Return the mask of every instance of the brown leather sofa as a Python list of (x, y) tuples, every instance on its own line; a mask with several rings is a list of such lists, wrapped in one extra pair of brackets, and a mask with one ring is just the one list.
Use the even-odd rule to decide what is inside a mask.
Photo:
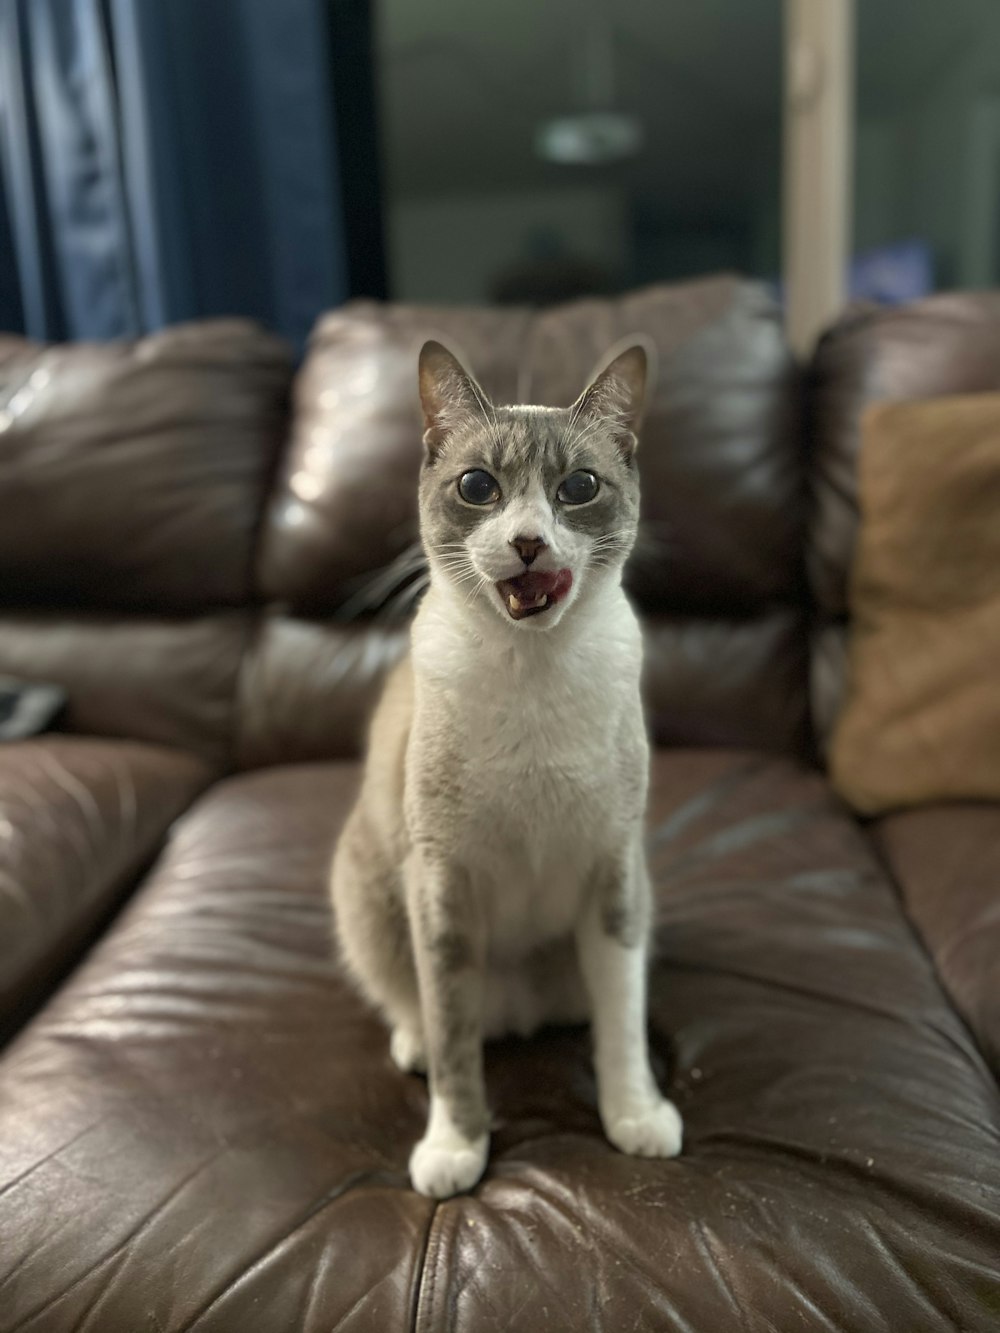
[[(0, 339), (0, 673), (63, 684), (70, 699), (58, 732), (0, 748), (0, 1019), (10, 1039), (0, 1056), (0, 1329), (5, 1333), (337, 1333), (452, 1330), (896, 1333), (1000, 1329), (1000, 807), (966, 805), (921, 809), (861, 827), (832, 796), (818, 761), (842, 683), (859, 406), (869, 399), (1000, 388), (1000, 297), (941, 297), (909, 310), (855, 313), (829, 333), (806, 371), (792, 364), (770, 302), (755, 286), (718, 278), (547, 311), (427, 311), (360, 305), (326, 317), (296, 378), (280, 343), (239, 322), (182, 327), (130, 346), (41, 347)], [(648, 630), (647, 699), (656, 749), (649, 841), (660, 911), (649, 1017), (658, 1072), (686, 1116), (686, 1152), (675, 1162), (632, 1160), (612, 1150), (599, 1130), (586, 1033), (562, 1030), (490, 1047), (486, 1065), (495, 1126), (489, 1172), (473, 1194), (436, 1204), (408, 1189), (405, 1162), (425, 1117), (425, 1083), (390, 1066), (385, 1033), (336, 973), (324, 879), (329, 853), (357, 782), (359, 741), (382, 673), (403, 647), (419, 445), (414, 386), (415, 346), (427, 332), (458, 340), (495, 396), (567, 403), (604, 347), (638, 329), (657, 342), (661, 372), (642, 447), (645, 531), (628, 577)]]

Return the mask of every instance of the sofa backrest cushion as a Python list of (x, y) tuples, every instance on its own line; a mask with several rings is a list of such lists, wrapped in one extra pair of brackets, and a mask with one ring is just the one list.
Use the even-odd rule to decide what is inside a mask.
[(76, 614), (64, 611), (32, 612), (0, 612), (0, 674), (22, 680), (55, 683), (65, 691), (67, 702), (56, 729), (69, 733), (145, 741), (198, 753), (221, 769), (232, 766), (236, 698), (241, 666), (252, 627), (248, 612), (235, 610), (188, 617), (158, 617), (97, 613)]
[(173, 614), (244, 605), (251, 595), (253, 545), (266, 490), (284, 433), (291, 367), (282, 343), (243, 321), (214, 321), (174, 328), (136, 342), (42, 346), (18, 339), (0, 340), (0, 606), (79, 608)]
[(872, 406), (864, 415), (859, 471), (862, 520), (850, 583), (849, 676), (845, 703), (832, 734), (829, 763), (835, 787), (854, 808), (867, 815), (950, 799), (1000, 800), (1000, 394), (972, 394)]
[[(393, 597), (413, 575), (422, 428), (416, 390), (417, 353), (424, 338), (435, 335), (461, 352), (494, 401), (564, 405), (575, 399), (595, 364), (617, 340), (642, 333), (656, 346), (657, 373), (641, 434), (642, 528), (625, 582), (648, 623), (648, 698), (654, 735), (663, 743), (740, 744), (799, 751), (806, 735), (805, 581), (801, 563), (805, 486), (800, 420), (800, 377), (784, 341), (779, 310), (760, 285), (722, 277), (650, 288), (612, 300), (586, 300), (536, 313), (513, 309), (437, 309), (357, 303), (320, 320), (295, 387), (292, 434), (267, 511), (260, 550), (259, 582), (263, 595), (301, 625), (299, 630), (272, 623), (256, 645), (244, 700), (247, 756), (274, 753), (278, 738), (260, 730), (265, 713), (256, 690), (278, 695), (285, 668), (297, 691), (315, 691), (292, 658), (291, 644), (312, 643), (314, 671), (357, 683), (361, 718), (386, 659), (385, 631), (409, 605), (405, 592), (397, 608)], [(309, 756), (337, 746), (330, 709), (312, 711), (296, 751)], [(370, 651), (361, 638), (370, 622), (374, 636)], [(327, 635), (322, 626), (332, 620), (341, 627)]]
[(358, 303), (327, 316), (318, 325), (295, 389), (292, 439), (270, 504), (261, 552), (261, 585), (266, 595), (306, 614), (331, 613), (404, 552), (417, 536), (416, 482), (422, 454), (415, 360), (422, 341), (434, 333), (459, 348), (494, 401), (564, 405), (574, 401), (595, 364), (613, 343), (630, 334), (643, 333), (655, 344), (658, 366), (641, 433), (642, 537), (628, 580), (643, 610), (748, 614), (775, 604), (801, 601), (800, 558), (804, 485), (798, 428), (797, 376), (782, 336), (779, 312), (755, 284), (719, 278), (651, 288), (614, 300), (587, 300), (532, 315), (520, 310), (437, 309)]
[(807, 431), (810, 455), (810, 515), (806, 554), (811, 588), (817, 607), (811, 657), (811, 686), (813, 726), (821, 746), (826, 742), (842, 707), (847, 674), (848, 579), (859, 533), (858, 460), (863, 410), (873, 403), (1000, 391), (1000, 292), (944, 294), (901, 308), (868, 307), (849, 311), (821, 338), (807, 375)]
[(231, 764), (238, 673), (254, 615), (253, 554), (266, 494), (286, 431), (292, 364), (282, 343), (247, 322), (230, 320), (179, 326), (132, 343), (43, 346), (18, 338), (0, 338), (0, 674), (61, 685), (69, 700), (59, 726), (68, 731), (157, 742), (202, 753), (221, 767)]

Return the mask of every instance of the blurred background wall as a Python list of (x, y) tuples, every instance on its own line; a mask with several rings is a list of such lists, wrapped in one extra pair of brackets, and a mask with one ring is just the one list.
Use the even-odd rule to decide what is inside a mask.
[[(355, 295), (447, 302), (549, 301), (729, 268), (778, 284), (782, 266), (782, 128), (787, 30), (782, 0), (313, 0), (0, 0), (0, 326), (47, 338), (116, 336), (217, 312), (253, 315), (300, 344), (317, 313)], [(856, 0), (853, 106), (850, 292), (892, 302), (942, 287), (995, 285), (1000, 279), (1000, 2), (990, 0)]]

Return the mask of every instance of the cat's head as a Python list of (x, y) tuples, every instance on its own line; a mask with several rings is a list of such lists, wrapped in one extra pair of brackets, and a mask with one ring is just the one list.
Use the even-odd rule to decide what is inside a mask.
[(425, 425), (425, 456), (420, 485), (421, 534), (435, 580), (444, 582), (468, 607), (488, 606), (504, 621), (519, 628), (547, 629), (559, 622), (577, 600), (617, 582), (636, 535), (640, 490), (635, 462), (636, 432), (649, 371), (645, 346), (634, 342), (611, 353), (574, 404), (568, 407), (494, 406), (458, 359), (437, 341), (423, 346), (419, 362), (419, 385)]

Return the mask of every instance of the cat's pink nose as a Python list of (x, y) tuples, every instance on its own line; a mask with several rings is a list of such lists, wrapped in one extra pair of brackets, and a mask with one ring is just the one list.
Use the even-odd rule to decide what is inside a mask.
[(540, 552), (546, 550), (546, 542), (540, 537), (529, 537), (521, 535), (516, 537), (510, 541), (510, 545), (516, 550), (526, 566), (530, 566)]

